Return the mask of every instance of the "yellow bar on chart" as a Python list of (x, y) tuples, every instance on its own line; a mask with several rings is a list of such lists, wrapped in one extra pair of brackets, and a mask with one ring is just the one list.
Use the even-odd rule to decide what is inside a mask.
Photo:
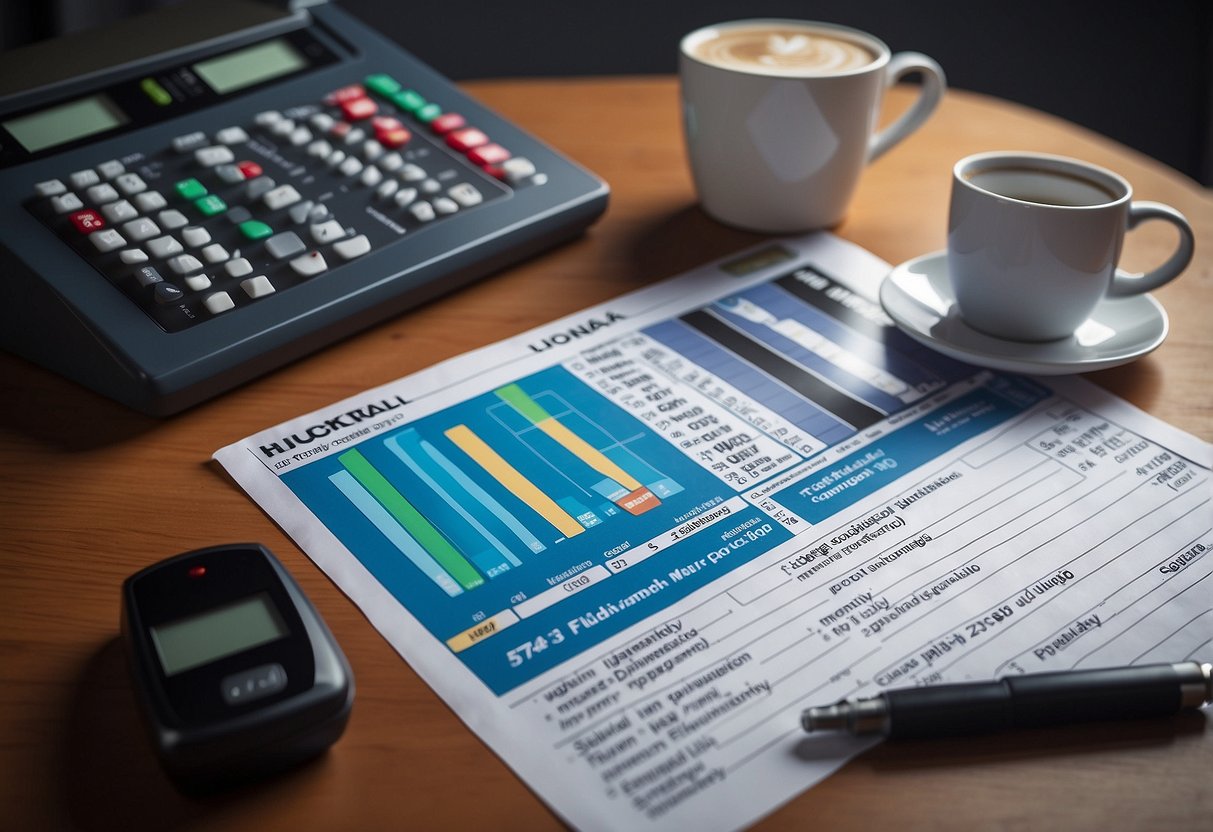
[(641, 488), (642, 484), (629, 474), (625, 470), (553, 417), (549, 417), (537, 423), (537, 427), (596, 471), (613, 480), (630, 491), (635, 491)]
[(583, 526), (465, 425), (458, 425), (443, 432), (449, 439), (506, 488), (537, 512), (567, 537), (572, 537), (585, 531)]

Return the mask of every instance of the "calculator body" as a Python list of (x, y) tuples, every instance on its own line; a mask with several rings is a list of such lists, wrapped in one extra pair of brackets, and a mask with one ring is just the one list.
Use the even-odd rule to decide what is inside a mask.
[(204, 43), (0, 99), (0, 329), (0, 346), (140, 411), (159, 416), (176, 413), (332, 342), (574, 236), (604, 211), (609, 191), (603, 182), (459, 91), (451, 82), (343, 11), (322, 2)]

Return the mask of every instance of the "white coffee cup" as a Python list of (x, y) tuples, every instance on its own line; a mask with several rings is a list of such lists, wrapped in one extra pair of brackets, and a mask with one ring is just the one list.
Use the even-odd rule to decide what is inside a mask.
[[(1132, 188), (1124, 178), (1098, 166), (1059, 156), (1021, 152), (986, 152), (966, 157), (954, 165), (948, 231), (947, 258), (949, 276), (961, 318), (974, 328), (1001, 338), (1025, 341), (1052, 340), (1071, 336), (1101, 301), (1150, 291), (1177, 277), (1190, 262), (1194, 247), (1193, 232), (1184, 216), (1169, 206), (1153, 202), (1132, 202)], [(1176, 251), (1157, 269), (1134, 276), (1116, 268), (1126, 230), (1153, 218), (1173, 223), (1180, 233)]]
[[(680, 71), (685, 136), (692, 173), (703, 210), (724, 223), (752, 230), (777, 233), (830, 227), (841, 222), (864, 167), (917, 129), (938, 105), (946, 85), (942, 69), (927, 56), (912, 52), (893, 54), (881, 40), (855, 29), (831, 24), (775, 19), (727, 22), (693, 31), (681, 40)], [(874, 131), (885, 89), (905, 75), (918, 72), (924, 77), (921, 92), (913, 105), (881, 132)], [(846, 52), (851, 61), (814, 61), (815, 57), (837, 57)]]

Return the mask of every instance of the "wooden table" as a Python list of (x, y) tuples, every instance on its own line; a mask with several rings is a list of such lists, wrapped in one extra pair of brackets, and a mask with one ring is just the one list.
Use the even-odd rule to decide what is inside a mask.
[[(213, 450), (272, 424), (747, 246), (760, 237), (720, 227), (697, 210), (682, 151), (675, 80), (655, 79), (481, 82), (466, 85), (473, 94), (603, 176), (613, 187), (611, 209), (587, 235), (551, 253), (385, 324), (168, 421), (147, 419), (12, 357), (0, 355), (0, 457), (5, 485), (0, 497), (0, 827), (14, 829), (540, 829), (560, 826), (559, 820), (460, 722), (311, 562), (209, 461)], [(262, 541), (277, 552), (325, 616), (350, 658), (359, 688), (348, 732), (324, 759), (283, 779), (206, 802), (183, 798), (161, 777), (139, 724), (117, 638), (120, 582), (139, 568), (180, 550), (245, 539)], [(1201, 713), (1171, 720), (1058, 730), (992, 739), (880, 747), (763, 821), (769, 829), (1208, 829), (1213, 821), (1213, 734)], [(926, 127), (869, 169), (840, 234), (894, 263), (944, 246), (950, 166), (966, 153), (999, 148), (1055, 152), (1092, 160), (1125, 174), (1141, 198), (1167, 202), (1183, 211), (1197, 228), (1197, 261), (1181, 279), (1157, 293), (1172, 318), (1171, 336), (1154, 354), (1131, 365), (1091, 375), (1093, 380), (1152, 413), (1206, 439), (1213, 439), (1213, 197), (1164, 166), (1070, 124), (1003, 102), (953, 90)], [(1132, 236), (1126, 261), (1138, 269), (1158, 261), (1175, 232), (1146, 227)], [(910, 98), (894, 90), (890, 112)]]

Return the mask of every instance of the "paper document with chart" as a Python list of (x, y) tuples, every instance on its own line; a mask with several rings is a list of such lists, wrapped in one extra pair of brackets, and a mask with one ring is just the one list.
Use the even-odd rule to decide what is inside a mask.
[(1211, 460), (1213, 448), (1078, 379), (1034, 379), (980, 370), (931, 352), (894, 329), (873, 297), (888, 264), (826, 233), (773, 244), (630, 294), (259, 433), (219, 451), (215, 458), (345, 592), (451, 707), (567, 821), (584, 829), (727, 829), (745, 825), (829, 774), (867, 744), (849, 738), (804, 736), (797, 722), (801, 708), (888, 688), (1038, 671), (1199, 658), (1213, 653)]

